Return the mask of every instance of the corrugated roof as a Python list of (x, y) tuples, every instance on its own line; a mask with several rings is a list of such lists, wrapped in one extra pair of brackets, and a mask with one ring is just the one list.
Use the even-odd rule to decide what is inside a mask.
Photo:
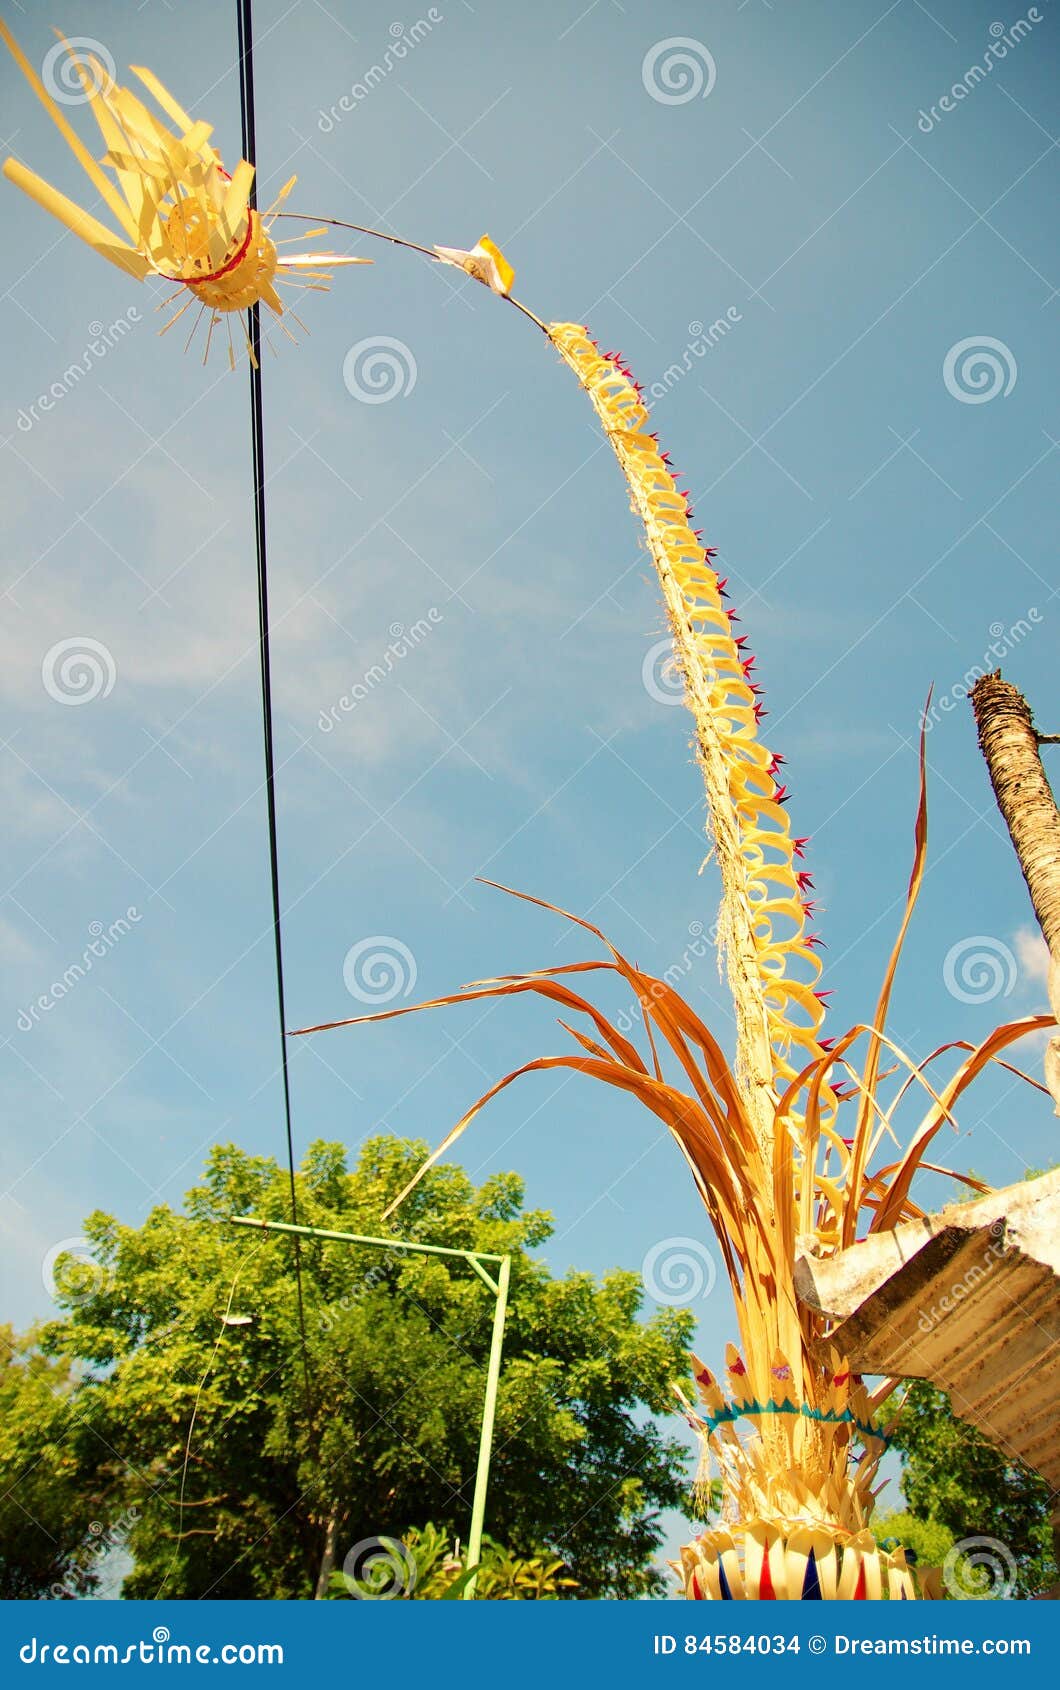
[(955, 1413), (976, 1425), (999, 1449), (1039, 1470), (1053, 1491), (1054, 1520), (1060, 1515), (1060, 1170), (870, 1238), (829, 1259), (800, 1258), (795, 1279), (801, 1299), (837, 1319), (834, 1341), (861, 1372), (927, 1380), (949, 1393)]

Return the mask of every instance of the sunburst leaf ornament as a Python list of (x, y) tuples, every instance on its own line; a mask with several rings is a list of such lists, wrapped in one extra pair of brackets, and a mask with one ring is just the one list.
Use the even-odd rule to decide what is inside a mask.
[[(163, 333), (197, 301), (200, 307), (191, 333), (207, 315), (207, 355), (214, 325), (225, 315), (262, 303), (280, 320), (286, 314), (277, 286), (326, 290), (334, 266), (370, 263), (367, 259), (329, 252), (281, 254), (271, 237), (272, 221), (297, 179), (292, 176), (264, 214), (249, 205), (255, 174), (253, 165), (241, 159), (230, 176), (210, 141), (212, 126), (190, 116), (148, 68), (131, 66), (132, 73), (174, 127), (160, 121), (134, 92), (117, 84), (97, 56), (79, 53), (59, 35), (106, 147), (101, 162), (92, 156), (2, 20), (0, 38), (121, 229), (119, 235), (15, 158), (4, 160), (3, 174), (100, 256), (140, 281), (153, 275), (178, 284), (178, 291), (164, 303), (174, 308)], [(303, 241), (324, 232), (317, 228), (297, 238)], [(236, 362), (229, 324), (229, 361)]]

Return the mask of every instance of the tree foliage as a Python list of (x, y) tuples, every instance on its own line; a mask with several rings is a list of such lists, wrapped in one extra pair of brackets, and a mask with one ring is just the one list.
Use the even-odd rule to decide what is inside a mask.
[(923, 1568), (941, 1568), (955, 1541), (951, 1531), (934, 1518), (921, 1518), (908, 1511), (898, 1511), (875, 1517), (872, 1522), (872, 1529), (877, 1541), (885, 1548), (903, 1547), (908, 1558)]
[[(902, 1489), (912, 1519), (935, 1529), (934, 1535), (915, 1545), (924, 1560), (975, 1537), (992, 1539), (1008, 1553), (997, 1558), (1004, 1574), (1010, 1556), (1016, 1572), (1011, 1594), (1020, 1597), (1034, 1596), (1058, 1577), (1049, 1518), (1050, 1493), (1046, 1480), (1021, 1463), (1009, 1459), (976, 1429), (953, 1414), (948, 1397), (922, 1380), (910, 1383), (893, 1432), (893, 1443), (902, 1456)], [(899, 1519), (880, 1521), (880, 1529), (908, 1542)]]
[(577, 1590), (577, 1580), (570, 1577), (562, 1561), (545, 1551), (531, 1556), (518, 1556), (485, 1535), (476, 1567), (469, 1567), (466, 1551), (461, 1551), (460, 1542), (429, 1523), (423, 1528), (412, 1528), (402, 1540), (386, 1539), (373, 1541), (360, 1556), (352, 1555), (341, 1571), (331, 1573), (327, 1595), (332, 1598), (354, 1597), (373, 1599), (459, 1599), (473, 1578), (476, 1600), (556, 1600)]
[(69, 1360), (51, 1358), (40, 1351), (36, 1330), (18, 1338), (10, 1326), (0, 1326), (0, 1598), (77, 1597), (91, 1593), (97, 1584), (101, 1558), (97, 1549), (105, 1533), (100, 1519), (106, 1505), (88, 1478), (93, 1464), (85, 1446), (88, 1439), (73, 1410), (75, 1379)]
[[(109, 1533), (117, 1522), (133, 1564), (122, 1591), (127, 1596), (304, 1598), (322, 1592), (352, 1546), (432, 1520), (440, 1531), (467, 1536), (494, 1298), (462, 1262), (315, 1240), (300, 1242), (308, 1385), (299, 1330), (293, 1239), (225, 1225), (231, 1215), (289, 1218), (288, 1176), (272, 1161), (229, 1145), (216, 1147), (182, 1214), (159, 1206), (136, 1228), (97, 1212), (84, 1225), (102, 1270), (16, 1364), (28, 1389), (14, 1393), (4, 1448), (5, 1485), (42, 1456), (59, 1494), (77, 1503), (56, 1550), (29, 1555), (27, 1580), (44, 1594), (57, 1566), (77, 1565), (90, 1513)], [(684, 1445), (662, 1434), (651, 1415), (670, 1410), (672, 1380), (684, 1374), (693, 1317), (668, 1308), (641, 1320), (642, 1286), (634, 1272), (552, 1274), (532, 1252), (552, 1231), (548, 1214), (523, 1209), (523, 1185), (515, 1174), (496, 1174), (477, 1188), (459, 1167), (435, 1169), (403, 1207), (395, 1236), (512, 1255), (512, 1283), (486, 1524), (514, 1556), (548, 1555), (565, 1563), (583, 1596), (638, 1596), (664, 1588), (651, 1560), (661, 1540), (658, 1511), (688, 1504)], [(297, 1176), (299, 1219), (307, 1225), (375, 1235), (391, 1232), (381, 1213), (425, 1155), (422, 1144), (381, 1136), (366, 1142), (353, 1169), (339, 1144), (313, 1143)], [(22, 1477), (10, 1493), (24, 1502), (32, 1477)]]

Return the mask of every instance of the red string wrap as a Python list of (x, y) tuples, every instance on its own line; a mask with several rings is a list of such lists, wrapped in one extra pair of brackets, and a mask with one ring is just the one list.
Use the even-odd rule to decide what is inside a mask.
[(231, 259), (216, 271), (191, 277), (176, 278), (184, 285), (192, 286), (217, 280), (234, 269), (242, 260), (248, 251), (253, 230), (253, 213), (248, 210), (246, 233), (238, 249)]

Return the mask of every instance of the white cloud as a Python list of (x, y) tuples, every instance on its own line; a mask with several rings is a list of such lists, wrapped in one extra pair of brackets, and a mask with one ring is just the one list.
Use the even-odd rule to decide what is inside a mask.
[(1050, 957), (1044, 938), (1038, 929), (1027, 926), (1017, 930), (1013, 937), (1013, 943), (1024, 984), (1045, 984), (1048, 976)]

